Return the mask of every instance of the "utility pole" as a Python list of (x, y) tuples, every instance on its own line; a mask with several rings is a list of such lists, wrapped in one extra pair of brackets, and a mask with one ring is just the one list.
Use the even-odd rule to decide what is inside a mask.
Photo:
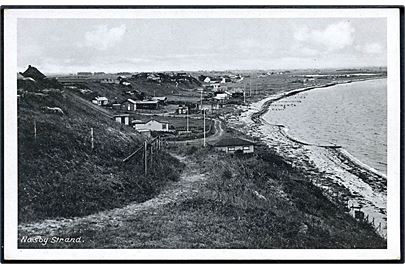
[(151, 168), (153, 160), (153, 144), (150, 144), (150, 168)]
[(186, 109), (187, 107), (186, 113), (187, 111), (186, 118), (186, 124), (187, 132), (189, 132), (189, 114), (188, 116), (189, 112), (189, 108), (187, 105)]
[(147, 174), (147, 141), (145, 141), (144, 144), (144, 172), (146, 176)]
[(205, 115), (205, 110), (203, 110), (203, 119), (204, 131), (203, 136), (204, 134), (203, 146), (206, 147), (206, 133), (205, 135), (206, 130)]
[(200, 106), (202, 111), (203, 99), (203, 88), (201, 91), (201, 101)]
[(245, 93), (245, 88), (243, 93), (244, 101), (244, 105), (246, 102), (246, 97), (245, 99), (246, 94)]
[(251, 97), (251, 79), (250, 77), (249, 88), (250, 91), (249, 92), (249, 97)]
[(258, 94), (257, 91), (257, 81), (255, 84), (255, 90), (256, 96)]

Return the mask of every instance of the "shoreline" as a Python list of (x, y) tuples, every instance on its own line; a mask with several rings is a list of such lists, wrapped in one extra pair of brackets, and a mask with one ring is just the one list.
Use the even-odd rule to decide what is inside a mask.
[[(268, 123), (262, 116), (267, 113), (271, 104), (284, 98), (304, 92), (320, 88), (324, 88), (336, 85), (385, 78), (372, 78), (359, 80), (328, 83), (323, 85), (300, 88), (269, 96), (247, 105), (248, 109), (244, 111), (237, 119), (244, 125), (234, 128), (265, 143), (267, 147), (275, 151), (289, 163), (312, 178), (318, 173), (322, 177), (312, 181), (314, 185), (322, 188), (329, 199), (345, 207), (360, 206), (367, 219), (381, 236), (386, 237), (386, 175), (363, 163), (339, 145), (320, 145), (304, 142), (290, 136), (283, 125), (276, 125)], [(354, 217), (354, 209), (349, 209), (350, 214)]]
[(385, 178), (385, 183), (387, 178), (385, 173), (379, 171), (371, 166), (366, 164), (360, 160), (348, 151), (342, 146), (331, 143), (332, 144), (327, 145), (305, 142), (290, 135), (286, 126), (279, 124), (272, 124), (266, 121), (262, 116), (267, 113), (271, 104), (273, 103), (294, 95), (312, 90), (320, 89), (338, 85), (342, 84), (346, 84), (358, 82), (381, 79), (387, 79), (385, 78), (376, 78), (374, 79), (364, 79), (353, 81), (349, 81), (336, 83), (332, 83), (321, 85), (318, 87), (312, 87), (296, 89), (296, 90), (287, 91), (286, 94), (281, 97), (277, 98), (273, 100), (269, 100), (265, 102), (259, 112), (252, 114), (252, 120), (258, 124), (263, 124), (263, 122), (269, 125), (276, 126), (280, 128), (280, 132), (283, 132), (286, 137), (291, 141), (305, 145), (321, 147), (330, 148), (334, 148), (340, 152), (340, 154), (344, 156), (354, 164), (366, 170), (371, 174), (373, 174), (379, 177)]

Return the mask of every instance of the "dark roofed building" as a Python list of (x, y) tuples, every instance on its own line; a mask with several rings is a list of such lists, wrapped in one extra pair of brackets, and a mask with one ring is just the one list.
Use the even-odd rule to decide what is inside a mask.
[(216, 150), (222, 151), (228, 153), (234, 153), (239, 150), (240, 150), (245, 154), (254, 152), (254, 147), (255, 143), (244, 139), (238, 138), (228, 137), (230, 138), (224, 138), (219, 141), (213, 145)]
[(30, 65), (29, 65), (26, 71), (20, 74), (23, 75), (25, 77), (29, 77), (34, 79), (35, 80), (41, 80), (47, 77), (36, 68)]

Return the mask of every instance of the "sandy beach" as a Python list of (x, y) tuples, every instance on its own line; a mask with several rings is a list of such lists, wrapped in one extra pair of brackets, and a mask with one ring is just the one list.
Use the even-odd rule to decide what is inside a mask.
[[(313, 184), (321, 188), (326, 196), (337, 205), (347, 207), (348, 214), (355, 215), (352, 206), (359, 207), (364, 214), (366, 220), (373, 225), (376, 230), (381, 236), (386, 237), (387, 222), (386, 205), (387, 200), (386, 185), (387, 180), (385, 175), (358, 160), (342, 147), (332, 144), (326, 144), (318, 145), (304, 142), (290, 136), (287, 129), (281, 125), (273, 125), (267, 122), (262, 117), (268, 110), (271, 104), (286, 97), (321, 87), (328, 87), (336, 84), (332, 83), (314, 87), (300, 88), (270, 96), (245, 106), (240, 106), (241, 114), (227, 117), (226, 121), (229, 126), (261, 141), (283, 158), (294, 167), (306, 173)], [(342, 83), (350, 83), (350, 80)]]

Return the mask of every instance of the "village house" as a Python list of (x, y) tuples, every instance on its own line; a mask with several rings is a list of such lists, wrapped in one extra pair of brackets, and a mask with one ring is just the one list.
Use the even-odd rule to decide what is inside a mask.
[(231, 82), (231, 81), (230, 77), (226, 76), (225, 76), (221, 78), (220, 83), (223, 84), (230, 82)]
[(238, 138), (224, 138), (219, 141), (213, 145), (216, 150), (221, 151), (228, 153), (234, 153), (239, 150), (243, 152), (244, 154), (253, 153), (254, 151), (254, 147), (255, 143), (244, 139)]
[(149, 100), (139, 101), (135, 101), (132, 99), (127, 99), (121, 103), (121, 109), (125, 111), (135, 111), (141, 109), (150, 110), (154, 110), (159, 108), (159, 102), (156, 100)]
[(159, 108), (159, 101), (155, 100), (146, 100), (142, 101), (137, 101), (136, 103), (135, 110), (141, 109), (150, 110), (154, 110)]
[(65, 86), (74, 86), (78, 84), (85, 83), (92, 80), (87, 77), (73, 76), (63, 76), (61, 77), (56, 77), (56, 80), (60, 83)]
[(159, 104), (164, 105), (167, 101), (167, 97), (163, 96), (161, 97), (152, 97), (152, 100), (157, 101), (158, 101)]
[(121, 82), (117, 79), (111, 78), (105, 78), (106, 79), (102, 79), (100, 82), (100, 83), (105, 84), (118, 84)]
[(118, 115), (114, 115), (113, 117), (114, 121), (118, 122), (125, 125), (130, 125), (130, 115), (128, 114), (120, 114)]
[(148, 74), (147, 79), (147, 80), (158, 81), (156, 82), (161, 82), (161, 80), (160, 76), (152, 73), (150, 74)]
[(182, 115), (187, 114), (189, 110), (189, 108), (187, 106), (183, 105), (178, 105), (180, 106), (176, 109), (176, 113)]
[(169, 123), (165, 121), (160, 121), (153, 119), (151, 119), (147, 121), (137, 120), (132, 121), (133, 126), (138, 132), (150, 131), (169, 132)]
[(121, 104), (119, 103), (114, 103), (112, 104), (111, 105), (112, 109), (118, 111), (121, 109)]
[(211, 83), (210, 86), (212, 87), (212, 91), (216, 92), (217, 91), (218, 91), (221, 86), (222, 85), (218, 82), (214, 82), (216, 83)]
[(216, 93), (216, 96), (215, 94), (214, 99), (219, 100), (224, 100), (229, 98), (229, 94), (227, 93)]
[(211, 80), (210, 77), (206, 77), (203, 81), (206, 83), (210, 83)]
[[(46, 78), (47, 77), (36, 68), (30, 65), (29, 65), (27, 69), (27, 70), (22, 73), (20, 73), (23, 77), (28, 78), (34, 81), (41, 80)], [(22, 79), (21, 77), (18, 79)]]
[(121, 109), (127, 111), (135, 111), (137, 107), (136, 106), (136, 101), (135, 101), (131, 99), (128, 99), (124, 101), (121, 104)]
[(104, 97), (95, 97), (92, 101), (92, 103), (96, 104), (100, 106), (104, 106), (108, 105), (108, 98)]
[(94, 74), (91, 72), (77, 72), (77, 75), (80, 76), (91, 76)]

